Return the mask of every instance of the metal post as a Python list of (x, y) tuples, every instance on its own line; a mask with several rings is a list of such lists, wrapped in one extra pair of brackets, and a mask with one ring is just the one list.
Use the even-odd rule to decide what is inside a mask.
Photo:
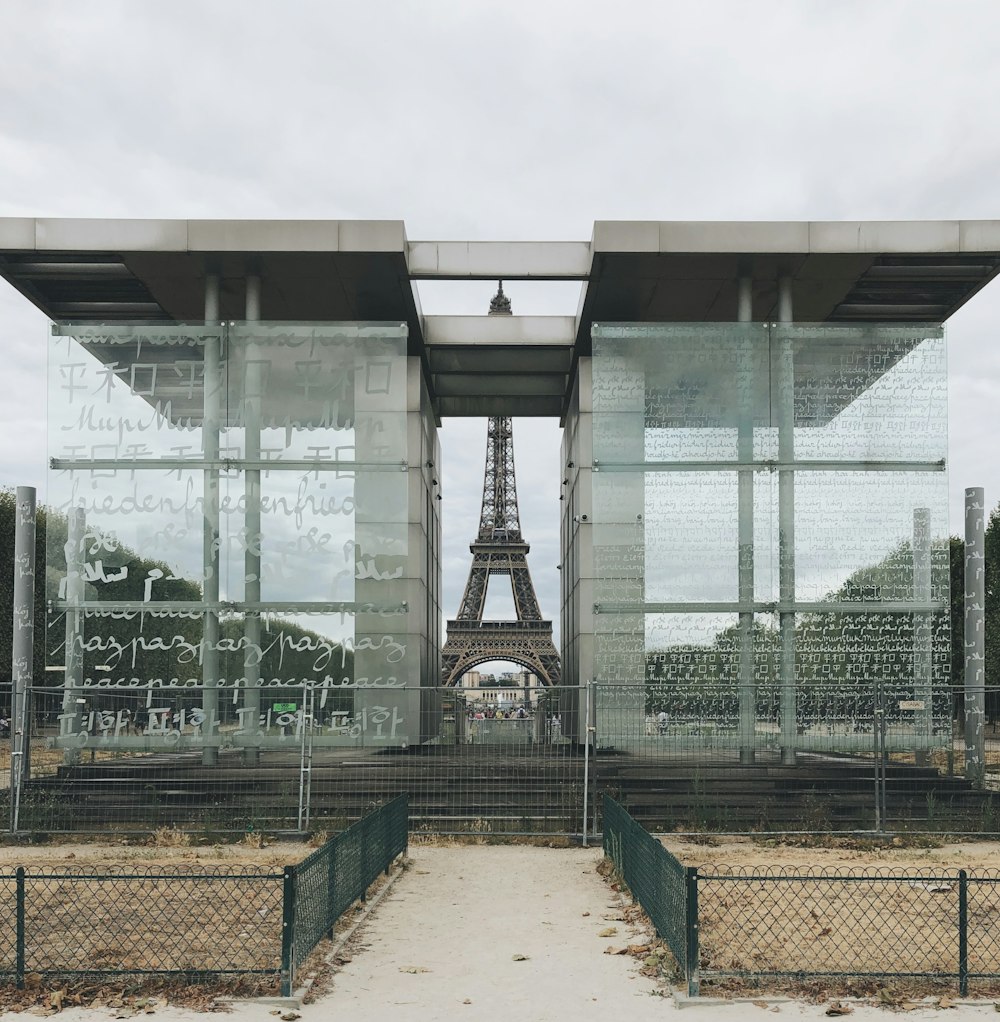
[[(219, 510), (219, 470), (217, 466), (220, 450), (222, 380), (221, 337), (205, 336), (203, 351), (203, 411), (202, 432), (203, 456), (206, 463), (216, 463), (204, 469), (203, 520), (203, 600), (205, 604), (217, 605), (219, 600), (220, 533)], [(206, 719), (202, 740), (216, 740), (219, 707), (217, 686), (220, 679), (219, 641), (220, 637), (219, 615), (216, 610), (206, 609), (203, 614), (202, 680), (203, 686), (202, 704)], [(208, 274), (205, 286), (205, 324), (212, 325), (219, 323), (219, 274)], [(202, 750), (202, 763), (207, 766), (218, 765), (218, 747), (206, 744)]]
[(16, 889), (15, 896), (15, 977), (17, 989), (24, 989), (25, 985), (25, 873), (24, 867), (17, 867), (15, 874)]
[(968, 993), (969, 966), (968, 959), (968, 877), (967, 870), (959, 870), (958, 879), (958, 909), (959, 941), (958, 964), (959, 986), (960, 996), (965, 997)]
[(876, 679), (872, 693), (871, 733), (875, 744), (875, 833), (880, 835), (885, 828), (885, 707), (883, 699), (881, 679)]
[[(915, 763), (926, 766), (933, 729), (932, 698), (932, 615), (929, 610), (917, 610), (913, 616), (914, 701), (924, 704), (922, 708), (914, 711)], [(919, 604), (929, 604), (932, 596), (931, 581), (931, 541), (930, 510), (926, 508), (915, 508), (913, 514), (912, 564), (913, 580), (913, 601)]]
[[(754, 388), (754, 355), (752, 338), (744, 335), (739, 338), (740, 357), (738, 372), (738, 460), (740, 467), (738, 474), (738, 598), (740, 606), (739, 622), (739, 755), (741, 764), (752, 764), (755, 759), (755, 711), (753, 633), (754, 567), (754, 473), (753, 466)], [(752, 280), (748, 275), (739, 278), (738, 317), (740, 323), (749, 323), (752, 319)]]
[[(71, 736), (72, 745), (65, 750), (64, 760), (67, 765), (78, 764), (80, 755), (79, 736), (84, 731), (81, 711), (83, 700), (77, 697), (82, 693), (83, 677), (83, 611), (78, 608), (84, 597), (83, 548), (86, 526), (85, 511), (81, 508), (71, 508), (67, 517), (67, 540), (64, 548), (66, 561), (64, 653), (65, 667), (62, 714), (64, 719), (60, 723), (60, 734), (65, 738), (67, 730)], [(63, 726), (71, 714), (73, 723), (64, 731)]]
[(590, 721), (591, 717), (591, 682), (588, 681), (585, 694), (586, 705), (585, 714), (585, 727), (584, 731), (585, 745), (584, 777), (583, 788), (583, 810), (582, 843), (583, 847), (588, 847), (588, 816), (589, 774), (590, 743), (591, 729)]
[(982, 787), (985, 782), (984, 728), (985, 694), (985, 495), (982, 486), (965, 489), (965, 621), (964, 720), (966, 775), (975, 785)]
[[(36, 490), (32, 487), (18, 487), (16, 491), (15, 522), (15, 541), (13, 573), (12, 696), (10, 726), (12, 739), (10, 780), (11, 786), (11, 808), (15, 806), (23, 780), (30, 776), (30, 704), (33, 675), (36, 518)], [(12, 812), (11, 830), (16, 830), (16, 819)]]
[[(779, 332), (776, 375), (778, 444), (778, 461), (781, 466), (778, 473), (779, 589), (779, 624), (781, 647), (780, 674), (780, 703), (782, 763), (793, 765), (796, 761), (795, 616), (795, 478), (793, 464), (795, 456), (794, 435), (794, 352), (792, 338)], [(792, 322), (791, 277), (783, 276), (778, 280), (779, 322), (786, 325)]]
[[(248, 744), (244, 754), (244, 763), (255, 766), (259, 761), (258, 733), (261, 702), (260, 680), (261, 620), (259, 610), (246, 610), (244, 616), (244, 631), (246, 642), (244, 670), (246, 688), (244, 705), (246, 722), (249, 726)], [(261, 554), (260, 469), (247, 467), (244, 471), (245, 481), (245, 566), (244, 599), (247, 604), (259, 603), (261, 596), (260, 574)], [(263, 374), (256, 343), (249, 342), (246, 349), (243, 404), (244, 410), (244, 458), (248, 464), (261, 461), (260, 440), (263, 392)], [(246, 279), (246, 296), (245, 317), (248, 323), (260, 321), (261, 279), (256, 275), (248, 275)]]
[(697, 997), (700, 993), (700, 977), (699, 960), (700, 952), (698, 890), (698, 867), (686, 867), (686, 896), (685, 927), (686, 937), (685, 972), (688, 988), (688, 996)]
[(283, 872), (283, 900), (282, 943), (280, 989), (281, 997), (291, 997), (293, 988), (295, 966), (294, 955), (294, 934), (296, 887), (294, 867), (287, 866)]

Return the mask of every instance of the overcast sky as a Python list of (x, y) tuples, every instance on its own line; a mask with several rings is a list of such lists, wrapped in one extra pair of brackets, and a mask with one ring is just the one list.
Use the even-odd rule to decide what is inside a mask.
[[(90, 217), (392, 218), (405, 220), (409, 239), (588, 239), (594, 219), (883, 219), (994, 218), (1000, 216), (1000, 6), (995, 0), (922, 3), (916, 0), (598, 3), (587, 2), (376, 2), (224, 0), (3, 0), (0, 17), (0, 215)], [(963, 487), (984, 484), (990, 507), (1000, 501), (1000, 473), (994, 453), (1000, 420), (1000, 284), (992, 285), (950, 321), (951, 532), (960, 532)], [(45, 320), (13, 290), (0, 283), (0, 325), (5, 355), (0, 483), (44, 486)], [(548, 420), (514, 424), (523, 523), (543, 612), (558, 618), (558, 425)], [(445, 611), (455, 613), (467, 572), (481, 493), (485, 424), (449, 421), (444, 427)], [(420, 286), (425, 313), (484, 312), (491, 284)], [(507, 288), (519, 313), (574, 313), (577, 287), (513, 283)]]

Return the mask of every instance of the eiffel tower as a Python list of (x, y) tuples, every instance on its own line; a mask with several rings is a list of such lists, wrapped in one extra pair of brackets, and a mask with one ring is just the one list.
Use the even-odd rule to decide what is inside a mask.
[[(522, 537), (517, 500), (511, 418), (495, 416), (489, 420), (486, 464), (480, 525), (476, 541), (470, 545), (473, 561), (457, 618), (447, 622), (447, 640), (442, 651), (442, 678), (445, 685), (456, 685), (464, 673), (478, 665), (493, 660), (505, 660), (517, 663), (536, 675), (544, 685), (558, 685), (560, 681), (560, 659), (552, 640), (552, 623), (542, 618), (526, 559), (530, 546)], [(505, 575), (511, 579), (517, 620), (503, 621), (484, 621), (483, 614), (489, 578), (495, 575)], [(504, 295), (501, 280), (497, 294), (491, 302), (490, 315), (511, 315), (510, 300)]]

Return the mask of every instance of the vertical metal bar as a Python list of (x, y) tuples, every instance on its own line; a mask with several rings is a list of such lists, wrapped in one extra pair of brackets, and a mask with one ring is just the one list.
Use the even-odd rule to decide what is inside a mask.
[[(258, 733), (261, 704), (260, 678), (261, 622), (259, 611), (244, 611), (244, 632), (246, 643), (244, 670), (246, 687), (244, 707), (250, 727), (249, 743), (244, 753), (244, 761), (248, 766), (259, 763)], [(248, 603), (259, 602), (261, 597), (260, 573), (261, 569), (261, 552), (260, 469), (245, 468), (245, 515), (244, 600)], [(261, 456), (260, 439), (263, 395), (263, 373), (257, 344), (248, 340), (245, 352), (245, 366), (243, 404), (244, 414), (244, 459), (248, 462), (259, 462)], [(247, 275), (245, 317), (248, 323), (259, 321), (261, 281), (258, 275)]]
[(334, 906), (338, 900), (336, 896), (337, 886), (337, 877), (336, 854), (340, 843), (338, 837), (334, 837), (327, 842), (328, 855), (327, 904), (327, 921), (329, 925), (328, 934), (329, 939), (333, 940), (336, 918), (334, 912)]
[(15, 959), (16, 983), (17, 989), (24, 989), (25, 983), (25, 872), (24, 867), (18, 867), (15, 872), (16, 888), (16, 934)]
[[(206, 462), (218, 462), (220, 449), (222, 394), (222, 367), (221, 336), (205, 336), (203, 351), (203, 407), (202, 436), (203, 456)], [(207, 466), (203, 473), (203, 599), (206, 604), (218, 604), (220, 590), (220, 521), (219, 468)], [(220, 679), (219, 639), (220, 635), (219, 617), (216, 611), (206, 609), (203, 614), (202, 671), (203, 695), (202, 707), (206, 718), (202, 740), (216, 740), (218, 733), (218, 683)], [(220, 279), (218, 274), (207, 274), (205, 285), (205, 325), (217, 325), (219, 318)], [(202, 750), (202, 763), (208, 767), (218, 764), (218, 747), (206, 744)]]
[(958, 963), (959, 985), (960, 995), (964, 997), (968, 994), (969, 965), (968, 960), (968, 879), (967, 870), (959, 870), (958, 893), (959, 898), (958, 902), (959, 946)]
[(597, 686), (592, 684), (590, 690), (590, 698), (592, 703), (591, 714), (591, 729), (593, 748), (593, 760), (591, 774), (592, 791), (590, 799), (592, 827), (591, 833), (592, 839), (596, 840), (598, 829), (598, 806), (597, 797), (599, 778), (599, 761), (597, 757), (598, 737)]
[[(782, 761), (787, 764), (796, 763), (795, 618), (795, 471), (787, 467), (778, 471), (779, 600), (783, 608), (779, 613), (779, 626), (781, 646), (780, 687)], [(795, 458), (794, 431), (794, 352), (792, 338), (779, 330), (776, 373), (778, 461), (789, 466)], [(779, 322), (786, 325), (793, 321), (791, 278), (783, 275), (778, 282)]]
[(590, 698), (590, 690), (591, 684), (588, 680), (585, 696), (586, 703), (585, 714), (585, 727), (584, 732), (585, 746), (583, 797), (582, 842), (583, 847), (588, 847), (588, 813), (589, 779), (590, 737), (591, 733), (590, 718), (591, 705)]
[(84, 596), (83, 563), (83, 546), (86, 529), (85, 511), (81, 508), (71, 508), (67, 517), (67, 539), (65, 547), (66, 569), (66, 594), (64, 662), (65, 666), (63, 700), (63, 719), (60, 723), (60, 733), (64, 738), (71, 734), (73, 745), (64, 752), (65, 764), (70, 765), (79, 763), (80, 751), (77, 741), (83, 730), (83, 700), (82, 695), (83, 673), (83, 611), (77, 609)]
[(294, 935), (296, 888), (294, 867), (284, 867), (283, 876), (283, 911), (282, 934), (281, 975), (281, 996), (291, 996), (294, 979), (295, 964), (294, 957)]
[(874, 828), (876, 833), (881, 833), (883, 829), (882, 803), (880, 770), (881, 760), (880, 735), (882, 711), (879, 696), (879, 686), (876, 682), (872, 694), (873, 707), (872, 712), (872, 726), (874, 769), (874, 805), (875, 817)]
[[(751, 609), (754, 596), (754, 487), (753, 452), (754, 396), (755, 391), (753, 342), (750, 336), (741, 335), (739, 339), (738, 394), (738, 461), (741, 466), (738, 473), (738, 597), (741, 609), (739, 615), (739, 759), (744, 765), (755, 761), (755, 709), (753, 639), (753, 613)], [(748, 275), (739, 278), (738, 305), (738, 321), (748, 324), (752, 319), (752, 280)]]
[[(915, 760), (918, 765), (926, 765), (933, 731), (932, 696), (932, 615), (930, 611), (918, 611), (913, 614), (913, 648), (914, 700), (923, 703), (923, 708), (914, 711), (914, 734), (916, 750)], [(931, 525), (929, 508), (915, 508), (913, 512), (912, 563), (913, 587), (913, 601), (924, 604), (931, 602)]]
[(12, 697), (11, 716), (11, 832), (17, 829), (16, 809), (23, 780), (30, 775), (29, 753), (30, 745), (30, 704), (33, 675), (36, 520), (36, 490), (32, 487), (17, 487), (15, 510), (15, 543), (13, 569)]
[(965, 533), (964, 664), (964, 721), (966, 776), (977, 786), (982, 787), (985, 781), (984, 719), (985, 703), (985, 496), (983, 487), (972, 487), (965, 490)]
[(700, 951), (698, 893), (698, 867), (686, 867), (685, 930), (686, 937), (685, 972), (689, 997), (697, 997), (700, 993), (700, 976), (699, 959)]

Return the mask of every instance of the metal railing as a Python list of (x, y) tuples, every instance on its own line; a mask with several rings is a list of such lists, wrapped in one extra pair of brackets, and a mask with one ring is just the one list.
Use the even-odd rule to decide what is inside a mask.
[(382, 872), (388, 873), (391, 862), (406, 851), (408, 839), (408, 799), (405, 795), (396, 798), (331, 839), (300, 863), (284, 870), (284, 909), (281, 980), (283, 995), (291, 995), (295, 970), (325, 935), (333, 936), (333, 927), (345, 910), (358, 899), (364, 900), (367, 890)]
[(28, 976), (118, 975), (255, 976), (279, 980), (282, 993), (290, 994), (295, 970), (326, 933), (331, 933), (337, 919), (407, 847), (407, 799), (401, 796), (328, 841), (300, 863), (275, 873), (274, 869), (171, 865), (146, 867), (14, 869), (0, 872), (0, 973), (23, 988)]
[(859, 869), (799, 866), (774, 867), (709, 865), (686, 868), (616, 802), (604, 796), (604, 848), (631, 893), (671, 949), (693, 997), (699, 994), (701, 981), (737, 978), (758, 981), (768, 978), (914, 978), (956, 982), (961, 996), (968, 994), (970, 980), (1000, 978), (1000, 937), (993, 922), (1000, 911), (1000, 870), (948, 870), (914, 867)]
[[(601, 794), (610, 794), (652, 832), (916, 832), (997, 834), (1000, 830), (1000, 731), (987, 720), (981, 773), (966, 764), (960, 690), (935, 689), (929, 702), (907, 698), (913, 692), (859, 683), (799, 684), (794, 691), (795, 727), (782, 724), (787, 700), (777, 685), (756, 688), (752, 727), (740, 728), (739, 688), (721, 683), (608, 683), (517, 691), (450, 688), (321, 691), (293, 686), (265, 687), (253, 696), (261, 711), (255, 724), (234, 700), (247, 698), (245, 690), (231, 691), (212, 717), (203, 687), (88, 689), (71, 700), (61, 686), (30, 688), (22, 755), (12, 758), (11, 739), (0, 731), (0, 780), (6, 773), (11, 789), (0, 791), (0, 809), (13, 833), (151, 833), (162, 825), (221, 837), (261, 831), (338, 832), (363, 816), (369, 806), (408, 793), (414, 830), (425, 833), (572, 835), (600, 832)], [(1000, 689), (987, 691), (986, 708), (996, 718)], [(0, 711), (11, 693), (0, 686)]]
[(640, 904), (652, 922), (658, 936), (665, 940), (686, 980), (691, 996), (698, 993), (697, 888), (691, 881), (692, 870), (683, 866), (661, 843), (649, 834), (613, 799), (605, 794), (603, 809), (603, 845), (605, 853), (612, 861), (634, 900)]

